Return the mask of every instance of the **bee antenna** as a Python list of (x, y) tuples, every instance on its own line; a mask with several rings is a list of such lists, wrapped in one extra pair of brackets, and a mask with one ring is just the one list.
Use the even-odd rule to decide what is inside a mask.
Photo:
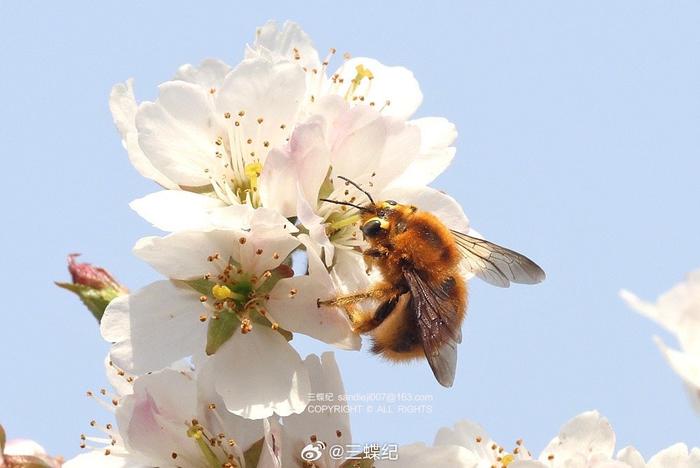
[(349, 202), (335, 200), (323, 198), (320, 198), (319, 200), (339, 205), (343, 205), (353, 207), (360, 210), (361, 211), (371, 211), (365, 207), (360, 206)]
[(372, 197), (369, 193), (369, 192), (362, 188), (360, 185), (353, 181), (345, 177), (341, 176), (336, 176), (340, 179), (343, 180), (348, 183), (351, 184), (367, 196), (370, 202), (374, 205), (375, 203)]

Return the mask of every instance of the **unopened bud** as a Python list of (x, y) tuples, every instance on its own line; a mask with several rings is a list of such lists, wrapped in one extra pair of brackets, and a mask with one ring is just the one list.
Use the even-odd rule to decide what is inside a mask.
[(74, 260), (80, 254), (70, 254), (68, 257), (68, 269), (72, 278), (72, 283), (66, 283), (56, 282), (56, 285), (75, 293), (98, 321), (100, 320), (107, 306), (114, 298), (128, 293), (128, 290), (117, 281), (108, 271), (103, 268), (94, 266), (88, 263), (79, 263)]

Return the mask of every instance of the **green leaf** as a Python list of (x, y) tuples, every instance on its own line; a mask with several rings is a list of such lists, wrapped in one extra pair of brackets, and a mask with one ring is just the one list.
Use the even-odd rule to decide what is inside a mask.
[(244, 457), (245, 463), (247, 467), (255, 467), (258, 465), (261, 455), (264, 442), (264, 437), (254, 443), (249, 449), (244, 452)]
[(97, 320), (100, 321), (108, 304), (115, 298), (123, 294), (123, 291), (112, 288), (96, 289), (88, 286), (77, 284), (56, 282), (55, 284), (60, 287), (76, 294)]
[(6, 434), (4, 429), (2, 425), (0, 425), (0, 457), (4, 456), (3, 455), (6, 443)]
[(235, 313), (229, 310), (226, 310), (221, 312), (218, 318), (210, 318), (209, 322), (207, 335), (206, 354), (211, 355), (215, 353), (233, 334), (236, 328), (240, 327), (241, 323)]

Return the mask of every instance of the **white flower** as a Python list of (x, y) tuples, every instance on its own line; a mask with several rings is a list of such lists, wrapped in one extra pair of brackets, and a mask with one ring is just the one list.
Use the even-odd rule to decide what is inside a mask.
[(433, 447), (427, 447), (423, 444), (411, 444), (400, 448), (398, 462), (382, 461), (377, 464), (377, 468), (396, 466), (406, 467), (421, 466), (449, 466), (457, 468), (639, 468), (693, 467), (700, 466), (700, 449), (693, 449), (689, 452), (685, 444), (678, 444), (663, 450), (654, 456), (646, 463), (637, 450), (631, 447), (623, 448), (615, 457), (615, 434), (608, 421), (596, 411), (588, 411), (581, 414), (567, 422), (541, 453), (538, 458), (534, 460), (520, 439), (512, 451), (507, 450), (491, 439), (481, 427), (468, 421), (460, 421), (451, 428), (442, 428), (438, 433)]
[[(140, 173), (170, 190), (150, 195), (132, 203), (132, 207), (155, 226), (167, 231), (189, 229), (206, 230), (212, 228), (209, 216), (225, 206), (246, 203), (256, 207), (261, 205), (258, 189), (268, 153), (272, 148), (284, 146), (293, 128), (319, 111), (323, 96), (333, 95), (353, 106), (376, 109), (383, 115), (403, 119), (413, 114), (423, 98), (411, 72), (401, 67), (387, 67), (374, 60), (362, 58), (348, 60), (330, 77), (326, 76), (327, 61), (321, 62), (307, 35), (296, 24), (288, 22), (280, 29), (272, 22), (258, 29), (255, 43), (247, 49), (245, 60), (233, 68), (217, 60), (207, 60), (199, 67), (188, 65), (181, 67), (174, 79), (161, 84), (157, 101), (136, 104), (131, 81), (114, 86), (110, 100), (110, 107), (131, 161)], [(443, 118), (425, 118), (412, 121), (411, 125), (420, 136), (416, 138), (417, 152), (412, 158), (414, 162), (404, 175), (404, 182), (422, 185), (427, 184), (446, 168), (456, 152), (451, 145), (456, 137), (455, 126)]]
[[(193, 468), (221, 466), (228, 462), (233, 466), (255, 468), (299, 466), (301, 450), (311, 439), (328, 443), (348, 444), (351, 440), (348, 413), (314, 414), (308, 412), (283, 418), (253, 420), (240, 417), (227, 411), (221, 398), (214, 390), (217, 370), (210, 360), (196, 372), (182, 367), (165, 369), (130, 380), (130, 389), (124, 394), (114, 395), (113, 410), (117, 425), (107, 425), (108, 439), (86, 438), (92, 442), (104, 443), (106, 448), (96, 448), (69, 460), (65, 466), (79, 468), (99, 466), (115, 467), (174, 467)], [(311, 354), (302, 362), (311, 380), (311, 391), (343, 394), (343, 384), (332, 353), (325, 353), (320, 357)], [(326, 456), (315, 464), (320, 468), (328, 468), (340, 465)], [(115, 374), (114, 367), (109, 366), (109, 374)]]
[[(334, 445), (346, 446), (352, 442), (349, 413), (345, 411), (317, 412), (311, 412), (307, 410), (299, 414), (294, 414), (280, 419), (281, 425), (274, 420), (270, 420), (271, 430), (275, 435), (276, 450), (272, 450), (272, 444), (269, 448), (275, 455), (269, 463), (258, 465), (259, 468), (305, 466), (300, 461), (303, 448), (310, 443), (321, 442), (327, 447)], [(315, 355), (309, 355), (304, 362), (310, 376), (312, 392), (317, 394), (322, 393), (337, 396), (345, 394), (343, 383), (333, 354), (326, 352), (320, 358)], [(343, 461), (331, 458), (327, 450), (324, 450), (320, 459), (314, 461), (314, 466), (321, 468), (339, 467)], [(342, 403), (338, 403), (339, 409)]]
[(629, 291), (622, 290), (620, 294), (630, 307), (658, 323), (676, 336), (680, 345), (680, 350), (670, 348), (658, 337), (653, 338), (671, 367), (682, 379), (690, 396), (692, 402), (696, 410), (700, 411), (700, 269), (689, 274), (685, 282), (679, 284), (660, 296), (655, 304), (643, 301)]
[(449, 226), (464, 232), (468, 231), (468, 222), (458, 204), (448, 196), (436, 190), (424, 186), (412, 173), (422, 173), (421, 146), (421, 132), (419, 126), (391, 117), (385, 116), (368, 106), (350, 106), (338, 96), (328, 96), (318, 101), (317, 113), (293, 131), (288, 145), (270, 151), (260, 179), (260, 196), (265, 206), (276, 210), (288, 217), (297, 216), (299, 222), (308, 231), (317, 251), (324, 250), (325, 264), (330, 265), (334, 259), (336, 247), (347, 250), (365, 244), (357, 225), (359, 214), (358, 209), (320, 200), (325, 199), (349, 202), (360, 205), (369, 204), (369, 198), (354, 186), (338, 177), (344, 177), (361, 186), (370, 193), (375, 200), (394, 199), (402, 203), (415, 203), (419, 208), (433, 211)]
[(109, 305), (101, 323), (102, 337), (113, 343), (111, 356), (115, 364), (129, 372), (139, 374), (164, 368), (175, 361), (191, 355), (198, 362), (208, 353), (215, 369), (215, 387), (231, 412), (250, 418), (263, 418), (275, 413), (285, 415), (302, 411), (306, 405), (309, 388), (309, 379), (301, 359), (285, 338), (282, 331), (301, 332), (342, 348), (359, 349), (360, 339), (352, 332), (348, 318), (341, 312), (317, 308), (317, 298), (335, 294), (335, 287), (330, 276), (312, 252), (309, 256), (309, 275), (291, 277), (291, 269), (282, 263), (300, 243), (291, 233), (295, 228), (284, 219), (269, 212), (246, 207), (248, 215), (245, 228), (204, 232), (184, 231), (165, 236), (140, 239), (134, 252), (171, 280), (154, 283), (132, 294), (118, 298)]
[(590, 411), (581, 414), (566, 423), (562, 428), (558, 436), (551, 440), (541, 453), (539, 459), (544, 465), (552, 468), (565, 467), (626, 466), (622, 463), (613, 461), (613, 456), (615, 445), (615, 434), (609, 422), (596, 411)]
[(262, 57), (272, 61), (292, 61), (298, 64), (306, 76), (306, 97), (304, 101), (307, 114), (312, 114), (314, 105), (323, 95), (339, 95), (351, 103), (364, 104), (379, 108), (385, 114), (405, 119), (413, 115), (421, 103), (423, 97), (418, 84), (411, 72), (404, 67), (384, 65), (374, 59), (362, 57), (351, 58), (346, 54), (344, 63), (333, 73), (328, 76), (328, 66), (336, 49), (331, 49), (325, 60), (321, 61), (308, 35), (295, 22), (287, 21), (281, 27), (274, 21), (270, 21), (257, 30), (254, 44), (246, 48), (246, 58)]

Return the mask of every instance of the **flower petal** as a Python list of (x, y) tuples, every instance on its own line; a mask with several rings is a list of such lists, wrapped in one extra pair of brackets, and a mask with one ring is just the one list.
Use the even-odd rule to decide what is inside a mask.
[(215, 143), (221, 132), (219, 125), (213, 117), (212, 99), (207, 91), (195, 84), (182, 81), (170, 81), (159, 86), (159, 98), (154, 102), (143, 102), (136, 113), (136, 126), (139, 135), (138, 142), (145, 155), (158, 170), (179, 185), (195, 187), (209, 185), (211, 176), (218, 175), (210, 171), (221, 167), (216, 158), (217, 147)]
[[(153, 236), (139, 239), (133, 249), (135, 256), (148, 263), (159, 272), (169, 278), (183, 280), (198, 279), (209, 273), (216, 275), (224, 268), (221, 264), (225, 264), (229, 257), (233, 257), (235, 261), (240, 261), (240, 245), (238, 241), (240, 236), (231, 231), (212, 231), (208, 232), (188, 231), (181, 231), (162, 237)], [(221, 260), (216, 263), (209, 261), (209, 257), (218, 254)]]
[(481, 466), (480, 461), (474, 454), (463, 447), (453, 445), (434, 447), (429, 447), (422, 443), (415, 443), (400, 446), (398, 452), (398, 456), (396, 460), (381, 459), (376, 461), (374, 465), (377, 468), (390, 468), (394, 467), (409, 468), (423, 468), (432, 466), (437, 467), (478, 468)]
[[(333, 400), (336, 406), (335, 410), (311, 412), (307, 411), (284, 418), (284, 429), (285, 435), (288, 440), (285, 448), (293, 454), (300, 454), (302, 449), (314, 436), (319, 441), (325, 442), (329, 446), (336, 444), (346, 446), (352, 442), (349, 413), (340, 409), (348, 405), (340, 399), (345, 393), (339, 370), (332, 352), (325, 352), (320, 359), (315, 355), (310, 355), (303, 361), (309, 372), (311, 383), (311, 391), (316, 394), (320, 393), (333, 395)], [(324, 404), (333, 405), (329, 401)]]
[(248, 47), (246, 51), (246, 58), (252, 58), (261, 54), (268, 56), (270, 59), (295, 61), (309, 70), (321, 68), (318, 54), (310, 38), (296, 22), (285, 21), (281, 28), (276, 21), (268, 21), (266, 24), (256, 30), (256, 36), (252, 47)]
[(634, 447), (629, 446), (620, 450), (617, 454), (616, 458), (620, 461), (628, 464), (630, 468), (645, 468), (646, 464), (643, 457)]
[(661, 339), (654, 337), (656, 343), (669, 365), (675, 373), (679, 375), (686, 385), (691, 402), (696, 410), (700, 412), (700, 355), (681, 352), (670, 348), (663, 343)]
[(383, 190), (380, 194), (379, 199), (393, 199), (400, 203), (411, 204), (417, 207), (421, 210), (428, 211), (433, 214), (449, 228), (464, 233), (469, 233), (469, 221), (458, 202), (448, 195), (430, 187), (391, 186)]
[[(270, 293), (270, 297), (267, 303), (268, 316), (283, 328), (293, 332), (299, 332), (344, 349), (360, 349), (361, 341), (358, 335), (354, 333), (347, 315), (338, 308), (318, 307), (318, 301), (336, 297), (336, 290), (317, 253), (307, 247), (307, 253), (309, 265), (309, 274), (281, 280), (277, 284)], [(308, 242), (308, 238), (299, 235), (301, 242)]]
[(180, 66), (173, 80), (180, 80), (199, 85), (204, 89), (216, 92), (221, 86), (226, 76), (232, 68), (222, 61), (217, 59), (206, 59), (198, 66), (187, 64)]
[(237, 331), (213, 356), (215, 372), (215, 388), (224, 401), (227, 409), (233, 413), (249, 419), (259, 419), (269, 417), (274, 413), (283, 416), (304, 411), (309, 400), (310, 385), (308, 372), (298, 354), (279, 333), (264, 326), (254, 326), (253, 330), (245, 335)]
[(700, 451), (697, 449), (693, 449), (689, 454), (687, 445), (679, 443), (662, 450), (651, 458), (646, 466), (648, 468), (665, 468), (669, 467), (678, 468), (694, 468), (700, 466)]
[[(263, 142), (267, 141), (270, 148), (283, 144), (293, 128), (305, 89), (305, 79), (303, 70), (294, 63), (284, 61), (274, 63), (260, 58), (244, 60), (227, 75), (220, 91), (215, 94), (216, 110), (219, 115), (229, 113), (233, 116), (226, 125), (234, 125), (237, 121), (244, 136), (251, 139), (254, 145), (259, 145), (261, 152)], [(265, 154), (258, 154), (257, 157), (264, 161)]]
[(336, 72), (344, 84), (339, 87), (332, 88), (334, 93), (345, 96), (353, 85), (353, 81), (358, 74), (357, 67), (362, 66), (373, 74), (373, 79), (362, 79), (354, 92), (348, 98), (363, 97), (363, 103), (375, 103), (375, 107), (380, 108), (384, 107), (382, 114), (407, 119), (415, 112), (422, 102), (423, 96), (417, 81), (411, 71), (403, 67), (397, 66), (387, 66), (374, 59), (362, 57), (358, 57), (346, 61)]
[(554, 438), (542, 452), (539, 460), (545, 462), (550, 454), (563, 463), (571, 457), (585, 456), (589, 459), (595, 456), (612, 457), (615, 444), (615, 435), (608, 421), (596, 411), (587, 411), (570, 420), (562, 428), (558, 436)]
[(129, 451), (151, 460), (157, 466), (170, 459), (172, 453), (176, 453), (180, 464), (200, 465), (202, 457), (197, 448), (187, 434), (187, 422), (196, 417), (196, 385), (191, 377), (171, 369), (161, 371), (139, 377), (134, 383), (134, 393), (125, 397), (117, 408), (116, 418), (125, 445)]
[(477, 456), (483, 461), (494, 462), (497, 454), (492, 448), (493, 441), (485, 430), (479, 425), (467, 420), (463, 420), (458, 422), (451, 428), (444, 427), (439, 430), (435, 438), (434, 446), (445, 446), (456, 445), (464, 447)]
[(109, 304), (102, 319), (100, 327), (103, 338), (114, 343), (109, 354), (116, 365), (127, 371), (139, 374), (163, 368), (176, 361), (203, 349), (206, 333), (206, 325), (199, 321), (198, 307), (202, 307), (199, 301), (199, 294), (193, 290), (168, 281), (159, 281), (152, 284), (134, 293), (116, 298)]
[(429, 117), (411, 121), (410, 124), (419, 127), (421, 138), (420, 152), (415, 159), (395, 183), (406, 185), (426, 185), (430, 183), (448, 167), (455, 155), (456, 149), (451, 146), (457, 136), (456, 126), (444, 118)]
[(113, 117), (114, 122), (122, 137), (122, 144), (127, 151), (131, 163), (141, 175), (154, 181), (166, 188), (173, 189), (178, 189), (177, 185), (156, 169), (143, 152), (138, 144), (138, 137), (135, 122), (135, 117), (137, 110), (137, 104), (134, 96), (133, 87), (133, 79), (129, 79), (124, 83), (119, 83), (113, 86), (110, 95), (109, 107)]
[(198, 230), (204, 231), (213, 229), (212, 215), (216, 210), (227, 206), (223, 201), (209, 196), (185, 191), (164, 190), (150, 194), (144, 197), (131, 202), (129, 206), (142, 217), (159, 229), (165, 231)]
[(221, 397), (215, 390), (215, 378), (214, 359), (205, 359), (202, 364), (197, 375), (198, 405), (198, 419), (206, 427), (216, 427), (229, 438), (235, 439), (236, 445), (244, 452), (264, 435), (263, 428), (263, 421), (247, 419), (231, 413), (225, 409), (225, 405)]
[(126, 456), (111, 453), (107, 456), (104, 450), (93, 450), (93, 451), (82, 453), (77, 456), (66, 461), (61, 468), (92, 468), (96, 467), (105, 468), (146, 468), (146, 466), (131, 460)]

